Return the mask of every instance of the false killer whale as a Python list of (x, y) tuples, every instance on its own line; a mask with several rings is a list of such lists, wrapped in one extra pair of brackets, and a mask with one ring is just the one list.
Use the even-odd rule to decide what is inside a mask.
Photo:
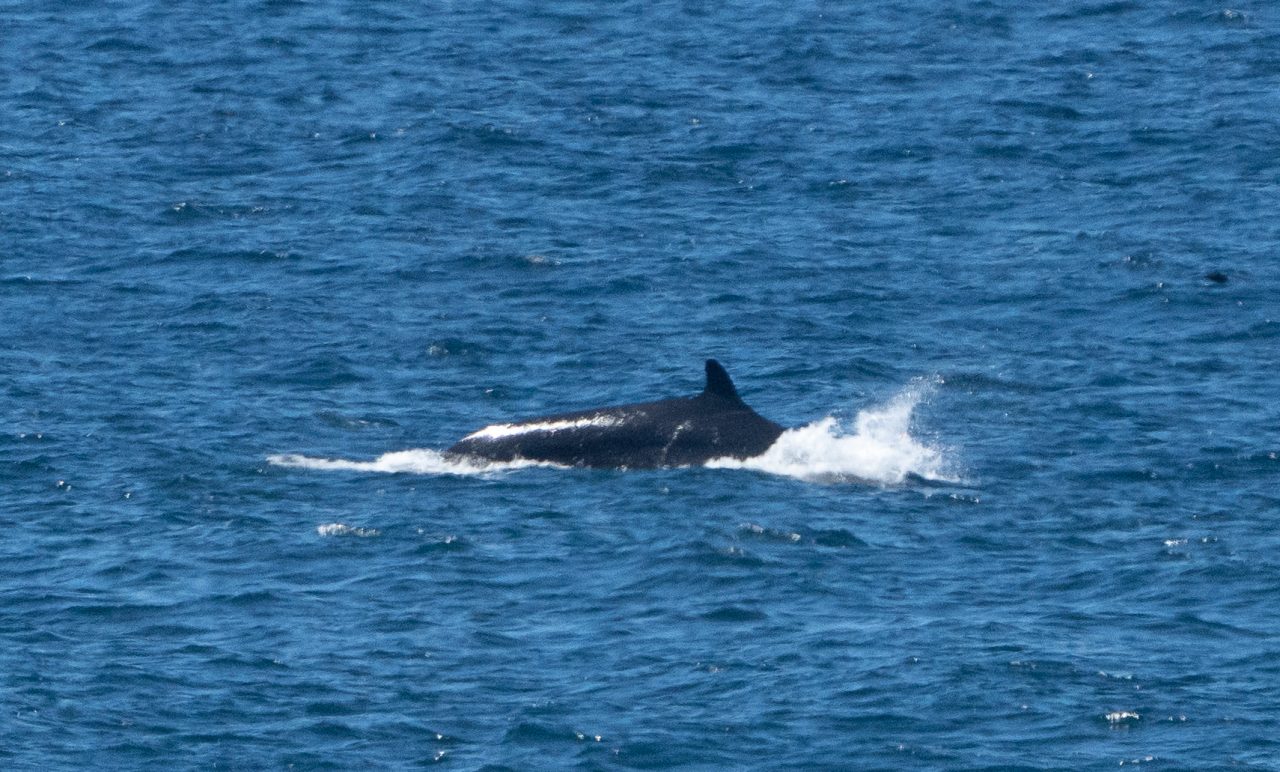
[(716, 360), (708, 359), (705, 366), (707, 384), (699, 395), (564, 413), (487, 426), (467, 436), (446, 450), (444, 455), (505, 462), (520, 459), (586, 467), (625, 468), (649, 468), (696, 465), (718, 458), (744, 459), (760, 455), (774, 443), (785, 428), (758, 415), (741, 400), (727, 372)]

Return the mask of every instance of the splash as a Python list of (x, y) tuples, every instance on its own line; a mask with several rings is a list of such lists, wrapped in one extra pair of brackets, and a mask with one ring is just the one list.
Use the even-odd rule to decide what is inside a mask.
[[(744, 460), (725, 458), (710, 460), (705, 466), (712, 468), (751, 470), (814, 482), (833, 483), (849, 482), (897, 485), (912, 477), (934, 482), (959, 483), (940, 449), (918, 441), (909, 431), (914, 409), (929, 396), (940, 381), (918, 379), (882, 406), (861, 411), (853, 421), (852, 432), (846, 431), (837, 418), (829, 416), (805, 426), (785, 431), (763, 455)], [(520, 459), (508, 462), (495, 462), (449, 455), (431, 449), (413, 449), (386, 453), (370, 461), (335, 459), (296, 455), (272, 455), (266, 460), (273, 465), (316, 470), (437, 475), (483, 476), (531, 467), (566, 468), (547, 462)], [(503, 430), (501, 424), (482, 431)]]
[(941, 450), (921, 442), (911, 435), (910, 428), (913, 413), (918, 404), (932, 393), (939, 381), (921, 379), (913, 382), (884, 405), (861, 411), (854, 420), (852, 433), (847, 433), (833, 415), (805, 426), (786, 431), (763, 455), (743, 460), (726, 458), (709, 461), (707, 467), (748, 469), (815, 482), (857, 482), (890, 485), (901, 484), (911, 476), (930, 481), (956, 483), (959, 479), (948, 472), (948, 465)]

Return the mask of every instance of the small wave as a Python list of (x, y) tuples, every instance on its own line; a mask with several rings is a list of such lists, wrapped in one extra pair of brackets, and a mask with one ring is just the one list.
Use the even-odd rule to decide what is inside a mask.
[(890, 485), (900, 484), (911, 478), (948, 483), (960, 483), (960, 479), (950, 472), (942, 451), (919, 441), (909, 433), (914, 408), (936, 388), (937, 381), (923, 379), (914, 382), (882, 406), (861, 411), (853, 421), (852, 434), (845, 431), (836, 417), (829, 416), (806, 426), (786, 431), (763, 455), (743, 460), (727, 458), (708, 461), (708, 467), (749, 469), (816, 482), (867, 482)]
[(1141, 718), (1140, 714), (1135, 711), (1120, 710), (1105, 714), (1105, 718), (1111, 725), (1124, 724), (1131, 721), (1137, 721)]
[(314, 457), (294, 454), (268, 455), (267, 462), (276, 466), (331, 471), (345, 471), (439, 475), (482, 475), (536, 466), (553, 467), (557, 465), (544, 462), (521, 460), (506, 462), (487, 462), (466, 457), (448, 456), (438, 451), (426, 449), (413, 449), (386, 453), (372, 460), (365, 461)]
[(359, 527), (355, 527), (342, 523), (329, 523), (317, 526), (317, 533), (321, 536), (346, 536), (369, 537), (379, 536), (381, 533), (378, 529)]

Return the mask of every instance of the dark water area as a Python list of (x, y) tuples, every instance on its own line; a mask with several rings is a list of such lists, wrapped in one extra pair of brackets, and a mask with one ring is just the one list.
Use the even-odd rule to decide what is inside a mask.
[[(905, 3), (894, 5), (657, 3), (337, 4), (275, 1), (205, 7), (129, 2), (0, 5), (0, 769), (566, 768), (1280, 769), (1280, 380), (1280, 18), (1267, 2)], [(750, 406), (794, 431), (770, 458), (738, 468), (615, 470), (450, 467), (437, 452), (478, 427), (523, 416), (696, 393), (706, 357), (723, 361)]]

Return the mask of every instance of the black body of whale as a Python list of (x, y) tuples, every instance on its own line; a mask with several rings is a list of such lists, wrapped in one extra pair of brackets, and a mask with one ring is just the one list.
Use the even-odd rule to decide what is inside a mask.
[(777, 439), (785, 428), (758, 415), (742, 401), (726, 371), (716, 360), (706, 360), (706, 388), (697, 396), (583, 410), (491, 425), (470, 434), (445, 451), (446, 455), (461, 456), (492, 461), (532, 460), (575, 466), (614, 468), (649, 468), (698, 465), (717, 458), (747, 459), (764, 453)]

